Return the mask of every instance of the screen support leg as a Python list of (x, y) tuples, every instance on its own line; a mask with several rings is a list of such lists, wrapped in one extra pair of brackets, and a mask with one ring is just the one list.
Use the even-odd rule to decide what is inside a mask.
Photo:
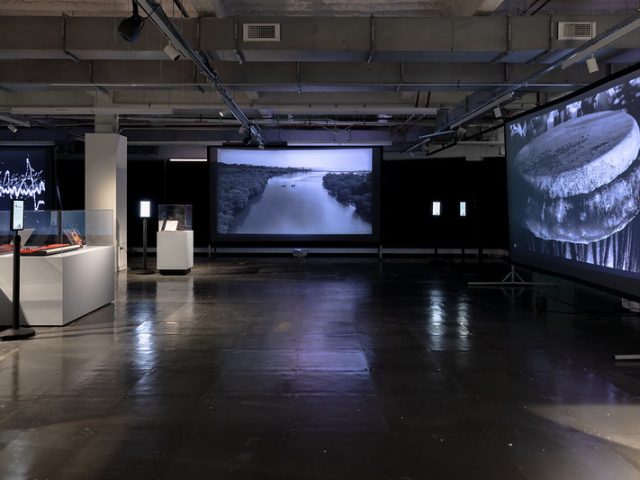
[(512, 264), (509, 272), (501, 281), (481, 282), (468, 282), (468, 287), (497, 287), (495, 288), (513, 287), (520, 288), (518, 287), (537, 286), (557, 286), (557, 283), (545, 282), (525, 282), (515, 269), (514, 265)]
[(12, 307), (13, 321), (12, 328), (7, 331), (0, 333), (0, 338), (3, 340), (16, 340), (28, 338), (35, 335), (35, 330), (25, 327), (20, 327), (20, 261), (21, 239), (20, 235), (16, 232), (14, 236), (13, 274), (13, 296)]
[(155, 273), (153, 270), (148, 269), (147, 260), (147, 218), (143, 218), (143, 269), (137, 273), (140, 275), (147, 275)]

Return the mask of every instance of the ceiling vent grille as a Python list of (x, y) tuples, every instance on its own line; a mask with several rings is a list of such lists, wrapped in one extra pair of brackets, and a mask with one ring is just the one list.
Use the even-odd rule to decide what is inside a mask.
[(280, 23), (245, 23), (243, 26), (243, 42), (280, 42)]
[(558, 40), (589, 40), (595, 38), (596, 34), (596, 22), (558, 22)]

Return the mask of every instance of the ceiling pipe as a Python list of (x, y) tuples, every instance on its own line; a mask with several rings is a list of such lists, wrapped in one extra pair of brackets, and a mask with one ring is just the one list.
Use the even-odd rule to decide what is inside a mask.
[(17, 119), (15, 117), (7, 115), (1, 114), (0, 115), (0, 120), (3, 121), (10, 123), (10, 124), (28, 128), (32, 125), (29, 121)]
[(176, 6), (181, 13), (184, 18), (188, 18), (189, 16), (188, 12), (184, 6), (181, 0), (173, 0), (174, 5)]
[(172, 45), (181, 53), (183, 57), (191, 59), (199, 70), (211, 83), (216, 90), (221, 100), (226, 106), (230, 112), (250, 133), (254, 141), (261, 145), (265, 145), (265, 138), (260, 128), (251, 122), (224, 86), (218, 74), (209, 63), (205, 56), (191, 47), (182, 36), (167, 16), (160, 5), (154, 0), (133, 0), (144, 10), (148, 17), (165, 36)]

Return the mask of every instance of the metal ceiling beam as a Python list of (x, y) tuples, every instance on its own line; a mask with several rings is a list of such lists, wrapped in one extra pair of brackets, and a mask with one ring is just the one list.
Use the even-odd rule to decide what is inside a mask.
[[(548, 18), (491, 16), (487, 17), (423, 18), (388, 18), (370, 17), (360, 18), (292, 17), (280, 19), (282, 36), (279, 42), (242, 42), (242, 23), (251, 19), (206, 17), (173, 19), (173, 24), (185, 41), (216, 61), (237, 62), (236, 50), (241, 49), (246, 64), (271, 62), (332, 63), (376, 65), (381, 63), (402, 62), (406, 64), (434, 63), (482, 65), (491, 62), (511, 65), (542, 62), (545, 55), (554, 59), (568, 52), (575, 43), (557, 40), (554, 34), (555, 24), (567, 17), (549, 15)], [(166, 59), (162, 32), (153, 28), (145, 29), (135, 43), (130, 44), (114, 35), (114, 17), (66, 17), (62, 22), (57, 17), (0, 17), (0, 60), (41, 59), (66, 59), (64, 50), (82, 61), (124, 60), (148, 62)], [(640, 34), (628, 36), (616, 43), (614, 51), (608, 51), (609, 60), (615, 63), (630, 63), (623, 58), (638, 55)], [(597, 22), (599, 32), (623, 20), (625, 16), (580, 16), (581, 20)], [(624, 56), (621, 61), (614, 58)]]
[[(400, 85), (404, 91), (439, 90), (470, 91), (480, 89), (496, 89), (505, 85), (520, 85), (521, 79), (530, 77), (540, 68), (535, 66), (511, 65), (506, 74), (503, 65), (492, 64), (413, 63), (404, 65), (404, 80), (399, 63), (350, 64), (338, 63), (305, 63), (298, 66), (294, 63), (253, 63), (242, 66), (229, 62), (216, 64), (220, 75), (225, 79), (224, 88), (231, 90), (247, 90), (252, 92), (279, 91), (295, 91), (299, 80), (304, 92), (351, 91), (376, 91), (394, 89)], [(185, 61), (150, 61), (134, 63), (122, 60), (110, 60), (75, 63), (65, 60), (25, 60), (0, 60), (0, 84), (16, 91), (20, 90), (87, 89), (99, 86), (109, 89), (182, 89), (208, 85), (204, 78), (194, 77), (194, 66)], [(529, 82), (530, 88), (570, 88), (590, 83), (593, 79), (584, 68), (559, 71), (542, 82)]]
[(253, 139), (260, 145), (264, 145), (265, 139), (263, 134), (260, 128), (251, 122), (242, 110), (237, 104), (232, 96), (223, 85), (221, 80), (218, 74), (209, 63), (205, 56), (191, 47), (185, 40), (162, 9), (158, 3), (153, 0), (134, 0), (145, 12), (148, 17), (165, 36), (169, 41), (185, 58), (189, 58), (195, 64), (198, 69), (211, 83), (230, 112), (250, 133)]

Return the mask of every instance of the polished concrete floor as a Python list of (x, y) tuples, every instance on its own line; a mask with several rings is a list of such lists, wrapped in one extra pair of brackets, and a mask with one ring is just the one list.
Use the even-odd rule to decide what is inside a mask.
[(416, 260), (325, 258), (225, 258), (200, 262), (188, 277), (124, 274), (118, 277), (117, 302), (62, 328), (38, 328), (34, 340), (0, 343), (0, 479), (373, 479), (404, 480), (437, 479), (614, 479), (640, 479), (640, 364), (615, 364), (613, 353), (640, 353), (640, 318), (623, 310), (617, 298), (567, 284), (541, 289), (539, 293), (466, 288), (466, 281), (502, 278), (507, 264)]

